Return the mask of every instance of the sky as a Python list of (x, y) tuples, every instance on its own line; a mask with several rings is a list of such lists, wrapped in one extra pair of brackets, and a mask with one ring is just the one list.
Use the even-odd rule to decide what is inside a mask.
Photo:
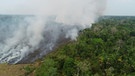
[[(135, 16), (135, 0), (107, 0), (107, 4), (106, 11), (105, 9), (104, 15), (121, 15), (119, 16), (123, 15), (130, 16)], [(25, 12), (21, 10), (26, 10), (28, 11), (31, 10), (29, 11), (33, 10), (28, 8), (30, 7), (24, 8), (19, 9), (18, 7), (24, 7), (28, 6), (27, 1), (28, 0), (11, 0), (13, 1), (9, 0), (0, 0), (0, 14), (11, 14), (14, 12), (8, 12), (11, 10), (17, 10), (21, 12)], [(33, 3), (33, 9), (36, 8)], [(38, 3), (40, 4), (41, 3), (42, 5), (42, 2)], [(35, 0), (30, 0), (33, 1)], [(34, 10), (33, 11), (34, 13)]]
[(135, 16), (135, 0), (108, 0), (107, 3), (106, 12), (105, 10), (105, 15), (113, 15), (124, 16), (122, 15), (131, 16)]

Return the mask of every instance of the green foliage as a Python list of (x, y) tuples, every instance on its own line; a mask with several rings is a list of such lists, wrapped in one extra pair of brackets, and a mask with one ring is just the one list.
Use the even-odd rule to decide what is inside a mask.
[(74, 60), (71, 58), (67, 58), (64, 63), (63, 68), (64, 74), (68, 76), (72, 76), (73, 75), (75, 71), (75, 67)]
[(44, 61), (41, 65), (41, 66), (36, 69), (36, 76), (134, 76), (135, 74), (135, 39), (133, 30), (134, 32), (135, 30), (135, 18), (133, 17), (104, 17), (100, 19), (100, 21), (95, 24), (93, 24), (92, 28), (86, 29), (82, 31), (80, 31), (80, 34), (76, 41), (68, 43), (64, 45), (57, 49), (57, 51), (53, 52), (45, 57)]
[(45, 59), (42, 65), (36, 69), (36, 76), (56, 76), (57, 74), (57, 68), (55, 68), (56, 62), (55, 64), (54, 60), (50, 59)]
[(26, 72), (25, 75), (26, 76), (27, 76), (35, 70), (35, 67), (31, 66), (27, 66), (23, 68)]
[(131, 31), (130, 34), (130, 36), (135, 36), (135, 31)]

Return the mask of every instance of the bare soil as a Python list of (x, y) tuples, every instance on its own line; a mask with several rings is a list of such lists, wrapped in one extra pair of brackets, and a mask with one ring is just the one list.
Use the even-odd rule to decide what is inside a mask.
[(25, 70), (23, 68), (31, 64), (18, 64), (14, 65), (6, 64), (0, 64), (0, 76), (25, 76)]

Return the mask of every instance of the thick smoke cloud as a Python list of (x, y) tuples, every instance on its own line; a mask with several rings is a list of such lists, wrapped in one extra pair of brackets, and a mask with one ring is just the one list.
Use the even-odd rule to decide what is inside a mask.
[(52, 50), (54, 48), (60, 43), (67, 39), (76, 40), (77, 35), (78, 37), (78, 32), (83, 29), (91, 27), (91, 24), (100, 16), (101, 16), (105, 8), (105, 6), (106, 0), (43, 0), (30, 0), (28, 3), (26, 0), (26, 4), (20, 7), (9, 11), (13, 14), (30, 14), (35, 16), (17, 17), (12, 17), (10, 24), (4, 25), (8, 22), (6, 21), (3, 22), (5, 23), (0, 25), (0, 32), (2, 32), (0, 38), (0, 63), (6, 63), (4, 62), (12, 63), (25, 62), (26, 60), (33, 61), (36, 59), (41, 57)]

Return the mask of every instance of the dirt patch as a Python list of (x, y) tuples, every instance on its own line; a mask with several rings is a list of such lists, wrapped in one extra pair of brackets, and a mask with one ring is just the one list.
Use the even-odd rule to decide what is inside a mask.
[(23, 68), (30, 65), (31, 64), (18, 64), (14, 65), (6, 64), (0, 64), (0, 76), (25, 76), (25, 70)]

